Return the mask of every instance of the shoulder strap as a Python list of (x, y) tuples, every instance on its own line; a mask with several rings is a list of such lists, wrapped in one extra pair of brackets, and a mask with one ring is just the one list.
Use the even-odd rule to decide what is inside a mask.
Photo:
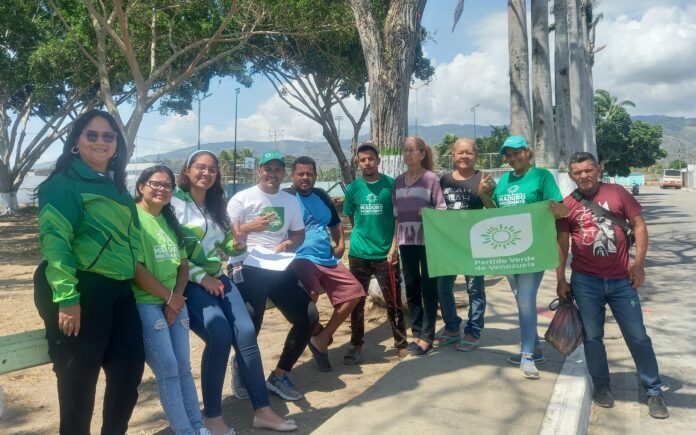
[(573, 198), (582, 203), (592, 211), (596, 216), (605, 218), (610, 220), (614, 224), (618, 225), (624, 232), (626, 232), (631, 229), (629, 225), (625, 219), (621, 219), (616, 215), (593, 201), (587, 198), (576, 188), (572, 193)]

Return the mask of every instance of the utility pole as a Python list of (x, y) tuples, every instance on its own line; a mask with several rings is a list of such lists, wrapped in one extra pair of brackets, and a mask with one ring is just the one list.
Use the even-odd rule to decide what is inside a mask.
[(425, 86), (429, 83), (428, 82), (425, 82), (418, 86), (411, 87), (409, 88), (415, 91), (415, 136), (418, 136), (418, 90), (424, 86)]
[(233, 188), (235, 194), (236, 192), (236, 184), (237, 162), (237, 134), (238, 102), (238, 96), (241, 88), (235, 88), (235, 107), (234, 130), (234, 135), (233, 158)]
[(283, 135), (283, 129), (269, 129), (269, 135), (274, 141), (274, 148), (276, 152), (278, 149), (277, 145), (277, 141), (278, 137), (282, 137)]
[(478, 103), (473, 106), (472, 106), (470, 110), (473, 112), (474, 133), (474, 143), (476, 143), (477, 136), (476, 129), (476, 108), (480, 106), (480, 103)]
[(341, 127), (341, 122), (344, 118), (345, 117), (341, 115), (337, 115), (333, 117), (338, 121), (338, 135), (339, 143), (340, 145)]
[(198, 128), (197, 130), (198, 132), (197, 137), (198, 135), (197, 142), (197, 150), (200, 150), (200, 141), (201, 119), (201, 101), (208, 97), (212, 95), (213, 94), (205, 94), (205, 93), (200, 97), (196, 98), (196, 99), (198, 103), (198, 109), (197, 124)]

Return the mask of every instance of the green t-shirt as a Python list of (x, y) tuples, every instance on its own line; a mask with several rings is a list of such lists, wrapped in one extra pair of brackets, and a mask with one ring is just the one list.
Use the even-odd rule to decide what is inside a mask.
[[(140, 230), (142, 248), (138, 259), (155, 278), (167, 288), (173, 290), (176, 284), (178, 269), (182, 259), (187, 257), (185, 250), (177, 245), (176, 235), (169, 227), (165, 219), (162, 215), (156, 217), (139, 207), (137, 209), (141, 225), (141, 232)], [(146, 304), (163, 304), (164, 300), (145, 291), (132, 282), (132, 287), (137, 303)]]
[(527, 172), (520, 177), (515, 176), (513, 170), (502, 175), (497, 185), (493, 194), (492, 199), (498, 207), (502, 208), (533, 203), (548, 200), (562, 201), (563, 199), (554, 177), (552, 173), (546, 169), (534, 167), (533, 165)]
[(353, 217), (354, 225), (351, 236), (349, 255), (358, 258), (377, 260), (386, 258), (394, 237), (394, 217), (391, 193), (394, 187), (394, 179), (382, 173), (377, 181), (370, 183), (361, 178), (347, 186), (343, 209), (344, 214)]

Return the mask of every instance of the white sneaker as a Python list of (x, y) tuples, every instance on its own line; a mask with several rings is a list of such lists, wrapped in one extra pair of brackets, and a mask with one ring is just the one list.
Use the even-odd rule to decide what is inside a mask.
[(523, 376), (527, 379), (535, 380), (540, 378), (540, 374), (534, 363), (534, 362), (531, 358), (523, 357), (520, 363), (520, 368), (523, 372)]
[(212, 434), (209, 429), (205, 428), (207, 427), (203, 427), (199, 429), (198, 434), (199, 435), (212, 435)]
[(234, 396), (239, 399), (244, 400), (249, 399), (249, 395), (248, 391), (245, 386), (239, 371), (238, 365), (233, 361), (231, 365), (232, 391)]

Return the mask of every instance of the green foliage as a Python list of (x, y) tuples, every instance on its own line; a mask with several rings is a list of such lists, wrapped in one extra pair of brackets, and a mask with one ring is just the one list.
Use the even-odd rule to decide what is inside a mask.
[(687, 162), (683, 160), (677, 159), (670, 162), (669, 161), (668, 169), (682, 169), (687, 167)]
[[(499, 154), (499, 149), (510, 134), (507, 126), (491, 126), (491, 135), (489, 136), (476, 138), (476, 141), (480, 156), (477, 162), (477, 165), (482, 168), (495, 168), (503, 166), (503, 158)], [(483, 155), (487, 153), (489, 155)]]
[[(660, 147), (663, 133), (661, 126), (652, 125), (639, 121), (632, 121), (628, 113), (621, 104), (617, 105), (607, 105), (602, 103), (607, 99), (603, 97), (595, 101), (596, 125), (596, 137), (598, 156), (606, 173), (611, 176), (616, 175), (629, 176), (632, 167), (646, 167), (654, 164), (657, 160), (666, 157), (667, 153)], [(613, 97), (609, 96), (608, 92), (604, 91), (611, 101)]]
[(434, 146), (434, 151), (436, 167), (440, 169), (452, 170), (453, 168), (451, 150), (452, 145), (457, 141), (458, 137), (451, 133), (447, 133), (442, 139), (439, 143)]

